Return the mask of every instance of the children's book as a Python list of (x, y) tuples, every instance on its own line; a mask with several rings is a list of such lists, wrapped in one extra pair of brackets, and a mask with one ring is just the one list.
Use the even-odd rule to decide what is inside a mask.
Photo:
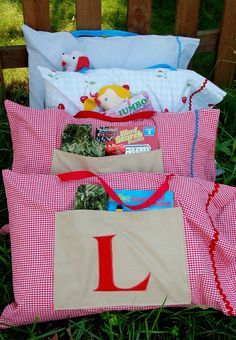
[[(154, 194), (155, 190), (114, 190), (117, 195), (119, 196), (123, 203), (133, 206), (138, 205), (146, 201), (150, 196)], [(153, 210), (167, 208), (173, 208), (174, 206), (173, 193), (174, 192), (169, 190), (158, 200), (152, 205), (146, 208), (137, 211)], [(107, 205), (107, 210), (110, 211), (124, 211), (122, 212), (131, 211), (135, 211), (117, 203), (109, 197)]]
[(131, 154), (141, 152), (146, 152), (158, 149), (157, 130), (155, 126), (131, 126), (113, 127), (109, 127), (100, 127), (96, 129), (96, 140), (105, 143), (105, 151), (106, 155), (110, 155)]

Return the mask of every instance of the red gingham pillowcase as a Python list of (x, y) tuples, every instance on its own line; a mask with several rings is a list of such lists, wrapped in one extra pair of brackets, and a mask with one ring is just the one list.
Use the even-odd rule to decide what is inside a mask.
[[(100, 184), (97, 179), (93, 178), (63, 182), (55, 175), (34, 174), (30, 175), (15, 173), (9, 170), (4, 170), (3, 175), (7, 198), (9, 212), (12, 255), (13, 283), (15, 301), (5, 308), (0, 318), (0, 322), (15, 326), (32, 323), (38, 317), (40, 322), (85, 315), (111, 310), (130, 310), (138, 306), (113, 306), (94, 308), (83, 308), (71, 310), (54, 311), (54, 294), (53, 285), (55, 212), (72, 209), (75, 193), (78, 185), (87, 183)], [(175, 176), (169, 180), (169, 188), (174, 192), (174, 205), (182, 208), (184, 219), (184, 228), (191, 298), (191, 305), (202, 305), (222, 310), (226, 315), (236, 315), (236, 298), (235, 294), (236, 274), (236, 188), (217, 184), (200, 179)], [(164, 182), (165, 174), (150, 173), (113, 173), (99, 175), (114, 189), (156, 189)], [(143, 309), (160, 307), (154, 304), (153, 306), (139, 306)]]
[(5, 105), (10, 125), (13, 145), (13, 161), (12, 170), (21, 173), (50, 173), (51, 167), (53, 149), (60, 149), (62, 132), (66, 124), (92, 124), (94, 129), (99, 126), (107, 126), (111, 125), (116, 126), (128, 125), (151, 126), (156, 125), (159, 144), (163, 154), (163, 164), (165, 172), (171, 172), (185, 176), (198, 177), (209, 180), (214, 181), (216, 175), (214, 159), (215, 145), (219, 114), (219, 110), (212, 109), (193, 111), (182, 113), (156, 113), (153, 118), (121, 123), (112, 123), (94, 119), (82, 118), (78, 119), (71, 116), (63, 110), (55, 109), (38, 110), (26, 107), (7, 100)]

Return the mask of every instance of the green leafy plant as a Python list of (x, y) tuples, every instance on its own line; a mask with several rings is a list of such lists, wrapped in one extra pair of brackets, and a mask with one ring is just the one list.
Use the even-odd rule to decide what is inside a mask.
[(101, 186), (90, 184), (86, 184), (84, 185), (80, 185), (77, 190), (75, 197), (74, 205), (74, 209), (79, 210), (77, 209), (96, 210), (107, 210), (107, 206), (108, 196), (103, 186)]
[(84, 124), (80, 125), (68, 124), (65, 128), (62, 134), (62, 141), (61, 150), (64, 151), (81, 155), (86, 156), (96, 157), (100, 157), (105, 156), (105, 144), (94, 139), (92, 135), (92, 126)]

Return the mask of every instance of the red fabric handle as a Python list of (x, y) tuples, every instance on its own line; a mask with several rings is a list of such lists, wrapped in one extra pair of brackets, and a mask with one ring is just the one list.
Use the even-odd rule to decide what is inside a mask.
[(100, 120), (112, 122), (125, 122), (132, 121), (136, 120), (143, 119), (151, 118), (155, 113), (155, 111), (145, 111), (134, 113), (134, 114), (122, 117), (113, 117), (107, 116), (101, 113), (92, 111), (81, 111), (74, 115), (74, 118), (94, 118)]
[(99, 176), (89, 171), (75, 171), (73, 172), (69, 172), (56, 175), (63, 181), (76, 180), (78, 180), (83, 179), (91, 177), (96, 177), (100, 182), (103, 186), (107, 193), (115, 202), (133, 210), (138, 210), (146, 208), (152, 205), (159, 199), (160, 199), (169, 188), (169, 178), (174, 175), (166, 175), (165, 181), (162, 184), (155, 192), (152, 196), (151, 196), (144, 202), (138, 205), (133, 206), (125, 204), (108, 184)]

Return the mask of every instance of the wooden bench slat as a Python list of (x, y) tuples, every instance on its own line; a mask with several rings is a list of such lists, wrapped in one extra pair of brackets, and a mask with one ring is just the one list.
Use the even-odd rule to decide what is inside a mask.
[[(197, 31), (197, 27), (200, 4), (200, 0), (177, 0), (176, 31), (177, 35), (190, 36), (198, 36), (201, 40), (198, 52), (206, 52), (216, 50), (218, 44), (217, 64), (214, 74), (214, 82), (221, 86), (228, 85), (232, 82), (235, 67), (236, 57), (234, 52), (236, 49), (236, 11), (235, 0), (224, 0), (225, 6), (220, 30)], [(128, 30), (144, 34), (149, 33), (151, 20), (151, 0), (128, 0), (127, 26)], [(50, 30), (49, 0), (22, 0), (24, 18), (24, 22), (31, 27), (38, 30)], [(101, 0), (76, 0), (77, 20), (78, 29), (101, 29)], [(3, 82), (3, 69), (23, 67), (28, 67), (28, 56), (25, 46), (4, 46), (0, 48), (0, 81)]]
[(0, 86), (3, 85), (4, 87), (4, 82), (3, 69), (2, 65), (1, 56), (0, 57)]
[(219, 29), (212, 29), (214, 30), (199, 31), (197, 32), (197, 36), (200, 40), (200, 44), (197, 50), (197, 52), (208, 52), (215, 51), (217, 47), (217, 45), (219, 34)]
[(22, 0), (23, 9), (24, 23), (36, 30), (49, 31), (50, 31), (50, 15), (49, 4), (49, 0), (42, 0), (38, 1), (32, 0)]
[(177, 0), (176, 16), (175, 25), (175, 31), (177, 35), (184, 36), (196, 37), (198, 24), (198, 20), (200, 7), (200, 0)]
[(150, 0), (129, 0), (128, 3), (127, 23), (127, 27), (128, 31), (135, 32), (141, 34), (147, 34), (150, 32), (151, 20), (151, 13), (152, 1)]
[(235, 0), (224, 0), (224, 10), (221, 25), (220, 35), (218, 48), (217, 55), (217, 61), (213, 79), (216, 84), (220, 86), (230, 85), (233, 79), (235, 67), (236, 60), (236, 56), (234, 52), (236, 49), (236, 5)]
[[(0, 47), (0, 59), (2, 62), (2, 68), (5, 69), (10, 68), (27, 67), (28, 65), (28, 57), (26, 48), (23, 44), (18, 46), (6, 46)], [(201, 40), (200, 45), (198, 49), (198, 52), (206, 52), (213, 51), (215, 50), (219, 33), (219, 30), (215, 29), (217, 30), (199, 31), (198, 31), (197, 35)]]
[(0, 58), (3, 69), (12, 68), (28, 67), (28, 54), (26, 48), (26, 46), (22, 45), (18, 45), (20, 46), (8, 46), (0, 47)]
[(77, 28), (80, 29), (92, 29), (96, 30), (97, 29), (101, 29), (101, 0), (76, 0), (76, 16)]

